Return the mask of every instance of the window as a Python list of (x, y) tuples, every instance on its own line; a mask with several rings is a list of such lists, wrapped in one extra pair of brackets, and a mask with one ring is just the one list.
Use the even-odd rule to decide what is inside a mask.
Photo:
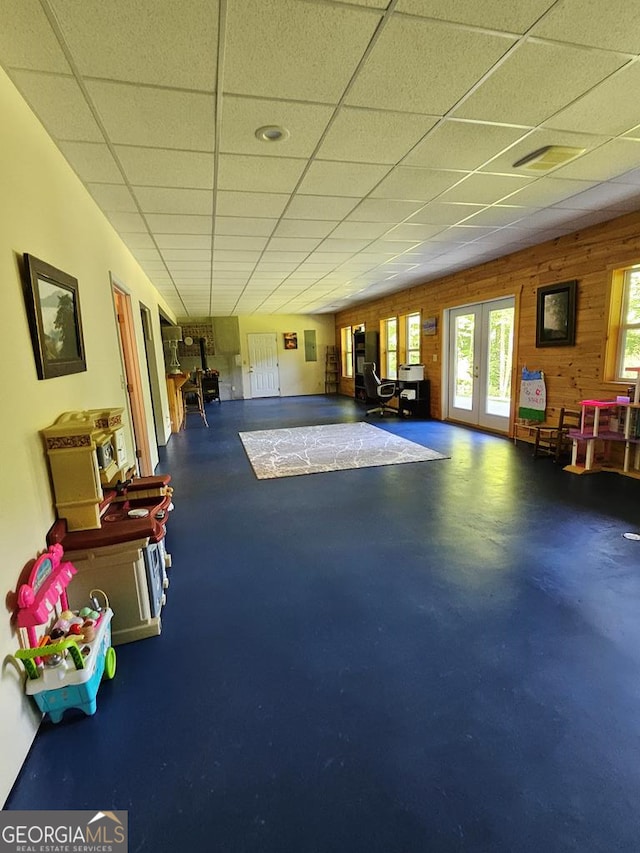
[(638, 372), (629, 370), (633, 367), (640, 367), (640, 265), (614, 270), (612, 275), (607, 344), (605, 354), (605, 368), (604, 379), (610, 381), (622, 381), (635, 380)]
[(621, 318), (618, 337), (618, 352), (616, 378), (621, 379), (636, 379), (638, 376), (637, 372), (628, 370), (632, 367), (640, 367), (640, 268), (633, 268), (624, 271)]
[(406, 315), (406, 364), (419, 364), (421, 355), (420, 350), (420, 342), (421, 322), (420, 313)]
[(351, 326), (341, 328), (341, 350), (342, 372), (342, 377), (353, 377), (353, 331)]
[(398, 319), (395, 317), (381, 321), (383, 350), (381, 354), (382, 358), (382, 366), (384, 378), (393, 379), (397, 378), (398, 358)]

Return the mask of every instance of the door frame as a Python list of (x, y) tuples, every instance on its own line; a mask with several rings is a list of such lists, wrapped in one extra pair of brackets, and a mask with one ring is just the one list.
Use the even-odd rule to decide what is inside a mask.
[[(511, 435), (513, 431), (514, 415), (516, 404), (517, 388), (515, 384), (518, 360), (520, 292), (514, 292), (452, 306), (442, 310), (442, 356), (441, 391), (441, 410), (444, 422), (460, 423), (472, 428), (504, 435)], [(450, 383), (449, 373), (451, 368), (450, 349), (450, 317), (452, 312), (465, 308), (474, 309), (480, 305), (485, 305), (502, 301), (508, 299), (513, 299), (514, 316), (513, 325), (513, 341), (511, 375), (511, 398), (507, 429), (501, 430), (477, 424), (469, 424), (449, 417)]]
[(132, 431), (136, 462), (140, 476), (150, 476), (154, 473), (152, 464), (143, 394), (140, 366), (137, 349), (133, 313), (130, 294), (111, 276), (111, 282), (114, 307), (116, 318), (127, 404)]

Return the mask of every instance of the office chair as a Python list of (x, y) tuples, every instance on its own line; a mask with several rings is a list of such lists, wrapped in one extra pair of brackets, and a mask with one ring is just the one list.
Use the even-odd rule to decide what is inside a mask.
[(381, 381), (377, 375), (375, 362), (365, 362), (363, 366), (363, 376), (367, 398), (378, 401), (380, 405), (366, 411), (366, 415), (377, 413), (383, 416), (385, 411), (394, 414), (398, 414), (397, 409), (388, 405), (388, 402), (396, 395), (396, 383), (392, 381)]

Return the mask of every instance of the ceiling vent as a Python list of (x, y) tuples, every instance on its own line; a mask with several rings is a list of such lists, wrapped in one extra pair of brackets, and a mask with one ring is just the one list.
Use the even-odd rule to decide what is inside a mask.
[(513, 168), (523, 168), (529, 171), (538, 173), (547, 172), (585, 153), (586, 149), (567, 146), (562, 146), (550, 145), (541, 148), (521, 158), (513, 164)]

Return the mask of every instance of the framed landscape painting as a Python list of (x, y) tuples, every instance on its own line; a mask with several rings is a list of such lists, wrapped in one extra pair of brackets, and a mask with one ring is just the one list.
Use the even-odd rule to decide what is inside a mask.
[(537, 299), (536, 347), (544, 347), (570, 345), (574, 345), (575, 341), (576, 307), (576, 297), (577, 281), (574, 280), (538, 288)]
[(24, 254), (25, 272), (24, 289), (38, 379), (46, 379), (86, 371), (86, 365), (78, 291), (77, 279), (28, 254)]

